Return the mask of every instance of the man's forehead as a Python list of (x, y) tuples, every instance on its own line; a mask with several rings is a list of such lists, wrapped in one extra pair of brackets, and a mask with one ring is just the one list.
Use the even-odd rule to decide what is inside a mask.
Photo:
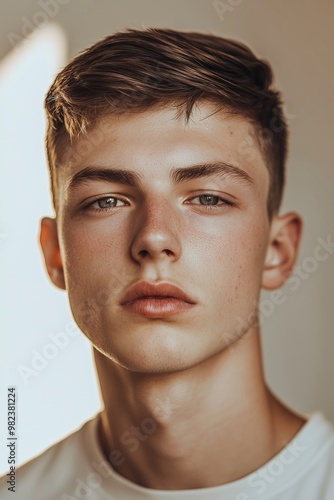
[(148, 110), (144, 112), (118, 115), (110, 114), (102, 117), (87, 129), (86, 133), (71, 141), (61, 141), (60, 148), (60, 165), (66, 166), (72, 173), (100, 157), (106, 148), (108, 154), (116, 154), (127, 157), (128, 153), (144, 154), (160, 147), (162, 153), (164, 148), (170, 153), (177, 148), (183, 149), (190, 148), (196, 150), (201, 140), (212, 148), (218, 148), (225, 143), (225, 149), (228, 149), (230, 154), (233, 146), (233, 154), (246, 164), (254, 158), (262, 156), (254, 125), (249, 122), (245, 117), (223, 111), (217, 112), (213, 106), (209, 104), (195, 106), (188, 122), (185, 122), (184, 117), (177, 116), (175, 108), (170, 108)]

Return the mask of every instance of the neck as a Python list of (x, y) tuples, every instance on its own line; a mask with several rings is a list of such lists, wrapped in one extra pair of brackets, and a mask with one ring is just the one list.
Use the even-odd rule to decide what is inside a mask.
[(95, 359), (105, 406), (101, 417), (100, 438), (103, 450), (119, 474), (140, 485), (157, 489), (189, 489), (215, 486), (236, 480), (256, 470), (281, 450), (306, 421), (286, 409), (269, 391), (264, 380), (258, 329), (254, 329), (243, 339), (221, 353), (190, 369), (170, 374), (143, 374), (130, 372), (109, 359), (94, 348)]

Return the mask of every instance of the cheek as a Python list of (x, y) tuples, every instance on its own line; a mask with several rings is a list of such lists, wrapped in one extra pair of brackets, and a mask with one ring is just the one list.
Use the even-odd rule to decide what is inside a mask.
[(66, 230), (62, 236), (63, 259), (65, 276), (67, 287), (69, 300), (73, 315), (81, 330), (84, 330), (86, 324), (92, 323), (96, 308), (96, 292), (90, 280), (90, 272), (87, 274), (87, 266), (89, 262), (95, 266), (95, 259), (93, 259), (93, 254), (84, 232), (75, 230)]
[(205, 264), (212, 269), (218, 266), (217, 272), (222, 268), (226, 276), (235, 277), (237, 269), (239, 273), (245, 273), (258, 275), (262, 270), (265, 255), (268, 230), (266, 220), (255, 219), (249, 216), (247, 219), (235, 219), (231, 218), (228, 222), (215, 227), (210, 228), (206, 227), (202, 234), (202, 257), (205, 256)]
[(210, 276), (213, 287), (212, 294), (215, 310), (226, 313), (227, 310), (249, 311), (255, 304), (258, 298), (261, 287), (263, 268), (266, 250), (266, 221), (262, 225), (249, 222), (248, 226), (235, 224), (224, 228), (224, 232), (218, 237), (211, 239), (211, 245), (207, 244), (206, 259), (206, 277)]
[(85, 224), (77, 224), (75, 225), (67, 225), (68, 229), (63, 232), (63, 244), (65, 260), (65, 267), (69, 280), (75, 275), (76, 279), (79, 278), (91, 280), (94, 276), (103, 275), (107, 279), (116, 274), (120, 267), (122, 258), (124, 258), (124, 244), (126, 237), (124, 231), (112, 231), (107, 226), (102, 228), (100, 224), (91, 225), (90, 227)]
[(129, 266), (125, 265), (124, 258), (125, 249), (123, 239), (126, 237), (122, 234), (118, 237), (105, 231), (88, 231), (78, 226), (65, 225), (66, 229), (62, 234), (61, 246), (64, 265), (65, 278), (70, 302), (73, 314), (79, 325), (82, 329), (97, 322), (103, 308), (112, 302), (115, 296), (120, 294), (131, 280), (129, 276)]

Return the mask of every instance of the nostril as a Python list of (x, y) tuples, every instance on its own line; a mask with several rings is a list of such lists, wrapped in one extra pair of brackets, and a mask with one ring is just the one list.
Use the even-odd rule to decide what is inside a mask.
[(142, 250), (138, 253), (142, 256), (145, 257), (149, 252), (146, 250)]
[[(140, 250), (139, 253), (140, 256), (144, 257), (150, 253), (149, 251), (145, 250)], [(164, 249), (162, 252), (162, 253), (166, 253), (168, 257), (169, 256), (173, 254), (173, 252), (172, 251), (168, 249)]]

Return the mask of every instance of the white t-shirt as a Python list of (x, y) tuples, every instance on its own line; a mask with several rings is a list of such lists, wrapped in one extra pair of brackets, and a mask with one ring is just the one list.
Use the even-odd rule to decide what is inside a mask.
[(84, 424), (81, 428), (20, 467), (16, 471), (16, 493), (8, 491), (7, 476), (3, 476), (0, 481), (0, 500), (12, 499), (19, 500), (151, 500), (186, 500), (190, 499), (201, 500), (268, 500), (334, 500), (334, 427), (319, 413), (315, 413), (286, 447), (265, 465), (253, 473), (239, 480), (220, 486), (189, 490), (155, 490), (139, 486), (122, 477), (105, 459), (97, 437), (97, 427), (99, 414)]

